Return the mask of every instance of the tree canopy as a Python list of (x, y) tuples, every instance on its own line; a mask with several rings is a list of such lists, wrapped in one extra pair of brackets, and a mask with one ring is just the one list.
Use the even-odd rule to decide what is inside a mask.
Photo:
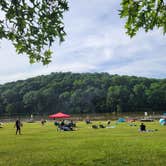
[(131, 37), (135, 36), (139, 29), (142, 28), (147, 32), (150, 30), (152, 30), (156, 27), (158, 28), (162, 28), (164, 35), (166, 32), (166, 5), (164, 1), (165, 0), (122, 0), (121, 4), (121, 8), (120, 13), (121, 18), (125, 18), (127, 19), (126, 22), (125, 27), (127, 30), (127, 34)]
[(0, 86), (0, 115), (8, 114), (12, 115), (16, 114), (20, 115), (35, 114), (49, 114), (60, 111), (68, 113), (75, 113), (79, 114), (88, 113), (97, 113), (112, 112), (116, 113), (123, 112), (135, 112), (135, 113), (147, 111), (157, 112), (164, 111), (166, 107), (166, 79), (151, 79), (140, 77), (130, 76), (126, 76), (110, 75), (106, 73), (93, 73), (95, 74), (85, 73), (80, 74), (74, 73), (54, 73), (44, 76), (40, 76), (28, 79), (23, 81), (19, 81), (5, 84)]
[(3, 17), (0, 18), (0, 39), (6, 38), (11, 41), (15, 47), (18, 54), (24, 53), (28, 55), (31, 63), (37, 62), (41, 62), (44, 64), (48, 64), (51, 60), (51, 53), (50, 47), (57, 37), (61, 43), (63, 41), (66, 34), (64, 30), (63, 17), (63, 13), (68, 10), (68, 4), (66, 0), (0, 0), (0, 6)]
[[(66, 34), (64, 29), (63, 16), (64, 12), (68, 10), (68, 4), (67, 0), (0, 0), (1, 15), (0, 22), (0, 39), (4, 38), (11, 41), (15, 47), (18, 54), (26, 53), (29, 57), (30, 63), (41, 62), (45, 65), (51, 62), (52, 51), (50, 49), (51, 46), (57, 38), (61, 43), (63, 41)], [(166, 5), (164, 0), (122, 0), (121, 3), (120, 18), (126, 18), (126, 22), (125, 27), (127, 31), (127, 34), (131, 37), (135, 36), (139, 29), (142, 28), (147, 32), (154, 29), (155, 27), (163, 29), (163, 33), (166, 34)]]

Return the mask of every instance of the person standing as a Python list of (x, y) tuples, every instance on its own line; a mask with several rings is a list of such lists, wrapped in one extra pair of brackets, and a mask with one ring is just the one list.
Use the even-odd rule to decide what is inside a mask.
[(18, 132), (20, 136), (21, 134), (21, 130), (22, 124), (20, 120), (21, 119), (17, 119), (15, 123), (16, 131), (16, 136)]

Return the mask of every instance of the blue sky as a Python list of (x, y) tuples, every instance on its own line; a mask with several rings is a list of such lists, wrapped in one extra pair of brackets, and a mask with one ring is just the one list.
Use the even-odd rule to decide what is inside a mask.
[(35, 64), (31, 65), (26, 55), (17, 55), (14, 48), (10, 42), (5, 40), (0, 41), (0, 51), (1, 56), (0, 67), (0, 84), (7, 82), (25, 79), (39, 75), (48, 74), (52, 72), (65, 72), (69, 71), (74, 72), (107, 72), (111, 74), (130, 75), (158, 78), (166, 78), (166, 36), (163, 36), (162, 31), (157, 29), (151, 32), (147, 33), (143, 31), (138, 32), (137, 36), (131, 39), (125, 34), (124, 24), (124, 20), (119, 18), (118, 11), (120, 8), (120, 0), (69, 0), (69, 4), (70, 10), (64, 15), (65, 28), (67, 33), (66, 40), (60, 45), (56, 43), (53, 46), (54, 53), (53, 55), (52, 62), (47, 66), (43, 66), (40, 64)]

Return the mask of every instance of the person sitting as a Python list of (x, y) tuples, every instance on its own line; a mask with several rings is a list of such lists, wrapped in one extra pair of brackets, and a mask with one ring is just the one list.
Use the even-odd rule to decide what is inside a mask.
[(107, 123), (107, 126), (109, 126), (111, 122), (110, 119)]
[(142, 122), (140, 126), (140, 131), (143, 132), (147, 131), (146, 130), (146, 127)]
[(66, 125), (65, 124), (64, 120), (62, 120), (60, 124), (62, 126)]
[(104, 128), (106, 127), (102, 124), (100, 124), (99, 126), (100, 128)]
[(72, 127), (76, 127), (76, 124), (71, 120), (68, 124), (67, 126)]
[(67, 125), (62, 125), (64, 126), (59, 125), (57, 129), (57, 131), (76, 131), (73, 129), (74, 128), (70, 126), (70, 127)]
[(58, 123), (57, 127), (57, 131), (75, 131), (73, 127), (74, 127), (73, 122), (66, 124), (65, 124), (63, 120), (62, 122)]
[(72, 129), (67, 126), (62, 126), (61, 130), (66, 131), (72, 131), (70, 130)]
[(41, 120), (41, 124), (43, 127), (46, 122), (46, 120), (43, 119)]
[(96, 125), (92, 125), (93, 130), (94, 129), (98, 129), (98, 126)]
[(129, 126), (138, 126), (134, 123), (130, 123)]
[(54, 124), (56, 127), (57, 125), (57, 131), (59, 131), (63, 130), (63, 127), (66, 126), (66, 125), (64, 121), (64, 120), (60, 121), (59, 123), (55, 121)]
[(87, 119), (85, 120), (86, 124), (91, 124), (91, 123), (90, 119)]
[(54, 123), (55, 126), (58, 126), (59, 124), (58, 120), (57, 122), (56, 120)]

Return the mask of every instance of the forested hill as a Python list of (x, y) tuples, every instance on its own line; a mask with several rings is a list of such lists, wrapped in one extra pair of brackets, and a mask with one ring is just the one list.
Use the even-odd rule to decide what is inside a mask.
[(0, 86), (0, 114), (48, 114), (57, 112), (61, 111), (67, 113), (91, 113), (98, 112), (96, 113), (105, 112), (129, 112), (136, 111), (134, 112), (147, 111), (164, 111), (166, 108), (166, 79), (158, 80), (132, 76), (126, 76), (110, 75), (106, 73), (96, 73), (92, 74), (88, 73), (83, 74), (63, 73), (51, 73), (50, 75), (44, 76), (40, 76), (28, 79), (23, 81), (19, 81), (5, 84)]

